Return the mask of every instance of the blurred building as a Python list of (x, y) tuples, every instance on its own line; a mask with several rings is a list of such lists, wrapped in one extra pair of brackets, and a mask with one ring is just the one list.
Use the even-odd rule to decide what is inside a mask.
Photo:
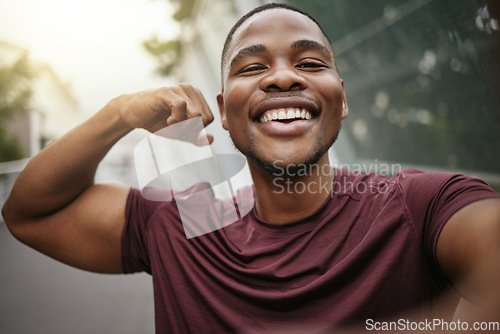
[[(76, 101), (72, 94), (69, 86), (61, 81), (50, 65), (41, 61), (28, 58), (30, 67), (36, 75), (31, 81), (32, 94), (28, 112), (19, 114), (8, 121), (7, 127), (10, 133), (18, 137), (27, 156), (26, 159), (0, 163), (0, 207), (2, 206), (18, 173), (23, 169), (30, 157), (36, 154), (51, 141), (59, 137), (70, 128), (74, 127), (82, 118)], [(28, 50), (6, 42), (0, 41), (0, 67), (8, 67), (28, 53)]]
[[(62, 135), (67, 129), (75, 126), (81, 119), (81, 115), (78, 108), (78, 104), (72, 94), (69, 86), (61, 81), (50, 65), (41, 61), (30, 59), (30, 66), (35, 75), (32, 81), (32, 86), (33, 94), (30, 103), (30, 109), (28, 113), (20, 115), (11, 120), (8, 126), (12, 133), (15, 133), (21, 141), (27, 155), (30, 157), (39, 152), (46, 144)], [(29, 51), (9, 43), (0, 41), (0, 66), (5, 67), (10, 65)]]

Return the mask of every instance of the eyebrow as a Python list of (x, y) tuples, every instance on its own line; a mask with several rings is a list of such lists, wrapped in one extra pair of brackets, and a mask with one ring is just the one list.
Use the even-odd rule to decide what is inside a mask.
[(238, 51), (238, 52), (231, 60), (229, 65), (230, 69), (232, 66), (243, 58), (251, 56), (253, 56), (264, 53), (268, 51), (266, 47), (263, 45), (259, 44), (257, 45), (252, 45), (248, 47), (246, 47)]
[(325, 46), (317, 41), (304, 39), (305, 40), (299, 40), (293, 43), (292, 46), (293, 49), (310, 49), (318, 51), (331, 60), (333, 60), (333, 55), (331, 51)]

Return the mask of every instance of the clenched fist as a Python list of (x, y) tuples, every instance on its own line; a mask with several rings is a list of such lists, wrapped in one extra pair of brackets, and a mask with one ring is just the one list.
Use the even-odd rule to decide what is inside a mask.
[[(201, 117), (203, 125), (206, 126), (212, 122), (214, 117), (207, 103), (200, 90), (189, 84), (180, 84), (178, 85), (148, 90), (137, 93), (122, 95), (109, 102), (108, 107), (115, 109), (122, 120), (126, 125), (132, 128), (143, 128), (153, 133), (168, 126), (190, 119), (197, 117)], [(209, 144), (213, 141), (213, 136), (207, 135)], [(197, 140), (189, 140), (195, 142)]]

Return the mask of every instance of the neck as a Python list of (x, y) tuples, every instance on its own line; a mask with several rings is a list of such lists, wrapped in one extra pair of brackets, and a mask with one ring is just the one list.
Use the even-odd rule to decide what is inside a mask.
[(316, 164), (293, 171), (283, 168), (280, 173), (272, 174), (266, 171), (261, 167), (250, 161), (249, 166), (254, 182), (256, 193), (255, 203), (257, 216), (262, 219), (269, 222), (277, 224), (283, 224), (302, 219), (312, 214), (321, 207), (330, 194), (332, 188), (334, 175), (333, 170), (329, 164), (328, 153), (326, 153)]

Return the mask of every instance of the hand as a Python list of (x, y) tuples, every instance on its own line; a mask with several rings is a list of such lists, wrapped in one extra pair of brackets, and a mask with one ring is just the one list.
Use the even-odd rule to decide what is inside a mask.
[[(124, 123), (131, 128), (143, 128), (153, 133), (168, 126), (190, 119), (201, 116), (203, 125), (206, 126), (212, 122), (214, 118), (212, 113), (200, 90), (188, 84), (180, 84), (174, 86), (148, 90), (133, 94), (128, 94), (117, 97), (110, 102), (109, 106), (115, 109)], [(206, 135), (208, 139), (209, 145), (213, 140), (213, 135)]]

